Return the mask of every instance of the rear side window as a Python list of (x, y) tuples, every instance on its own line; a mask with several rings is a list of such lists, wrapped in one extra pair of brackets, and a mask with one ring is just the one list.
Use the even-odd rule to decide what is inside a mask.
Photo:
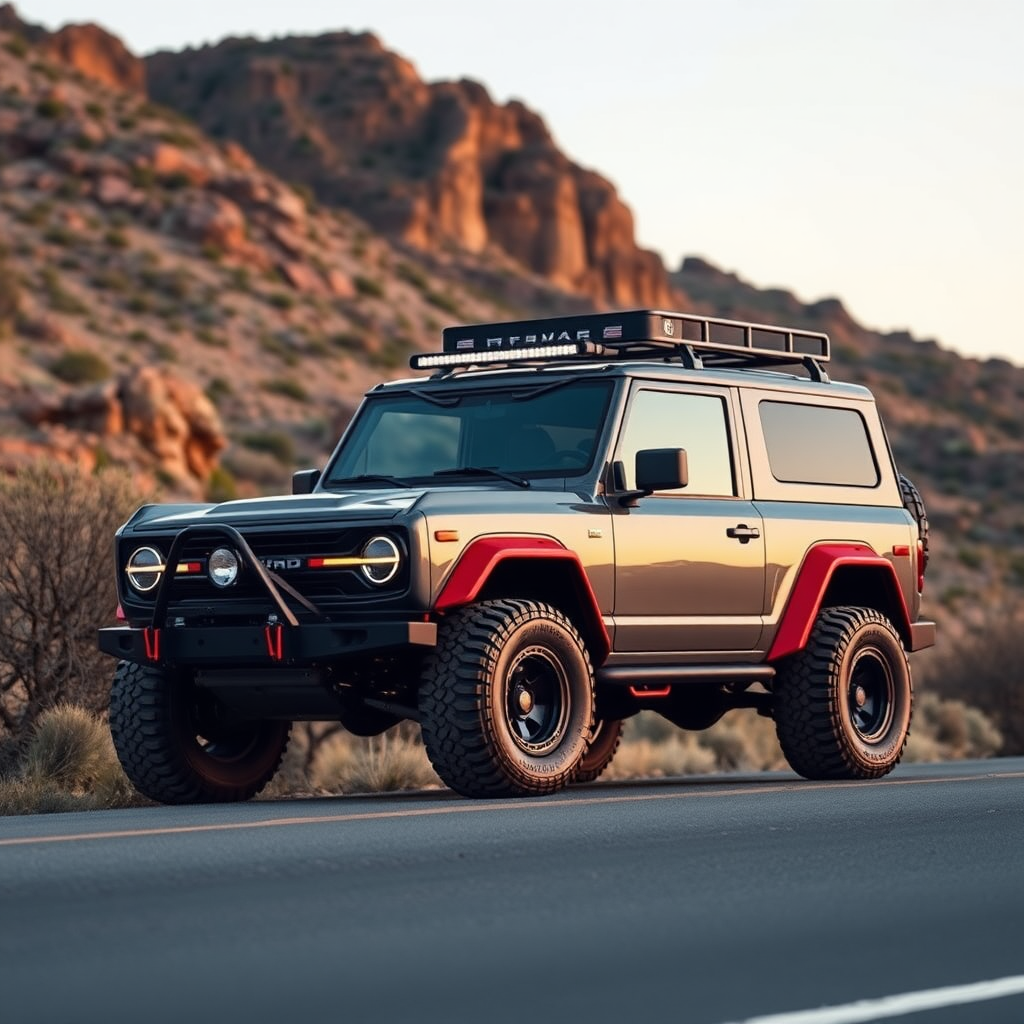
[(779, 482), (874, 487), (879, 483), (879, 473), (864, 420), (860, 413), (850, 409), (762, 400), (759, 404), (759, 413), (772, 474)]

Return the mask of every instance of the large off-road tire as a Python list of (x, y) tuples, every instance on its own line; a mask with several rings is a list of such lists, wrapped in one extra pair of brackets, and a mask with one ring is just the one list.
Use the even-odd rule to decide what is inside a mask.
[(900, 639), (888, 618), (874, 609), (854, 607), (823, 608), (813, 628), (806, 648), (780, 664), (773, 688), (773, 710), (778, 738), (790, 766), (807, 779), (866, 779), (884, 776), (898, 764), (908, 737), (912, 710), (912, 686), (909, 665)]
[(116, 669), (111, 693), (110, 726), (117, 755), (130, 781), (142, 794), (164, 804), (243, 801), (258, 793), (274, 776), (287, 746), (291, 723), (275, 721), (234, 722), (220, 717), (219, 706), (211, 695), (196, 687), (188, 676), (122, 661)]
[(553, 792), (567, 785), (575, 777), (590, 740), (594, 711), (593, 671), (582, 637), (566, 615), (548, 605), (527, 600), (510, 599), (482, 602), (456, 612), (440, 622), (437, 645), (425, 666), (419, 694), (420, 719), (426, 752), (441, 779), (454, 790), (468, 797), (530, 796)]
[(590, 746), (583, 758), (574, 780), (579, 783), (587, 783), (595, 781), (604, 771), (612, 761), (620, 745), (623, 725), (620, 719), (598, 719), (595, 725)]
[(922, 548), (922, 571), (927, 568), (929, 557), (929, 524), (925, 506), (921, 494), (913, 483), (906, 477), (900, 474), (898, 479), (903, 504), (917, 524), (918, 534)]

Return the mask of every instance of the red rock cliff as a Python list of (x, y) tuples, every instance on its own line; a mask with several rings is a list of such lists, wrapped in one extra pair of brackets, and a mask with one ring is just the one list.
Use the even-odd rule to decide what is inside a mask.
[(192, 116), (210, 133), (237, 140), (280, 176), (309, 184), (323, 202), (347, 206), (381, 230), (427, 250), (455, 244), (474, 253), (493, 245), (561, 288), (582, 293), (609, 305), (669, 305), (675, 299), (660, 257), (636, 246), (632, 216), (609, 181), (574, 164), (559, 150), (542, 119), (519, 102), (497, 105), (481, 85), (468, 81), (426, 84), (408, 61), (386, 50), (373, 35), (344, 33), (262, 42), (249, 39), (229, 39), (214, 47), (154, 55), (146, 61), (152, 98)]

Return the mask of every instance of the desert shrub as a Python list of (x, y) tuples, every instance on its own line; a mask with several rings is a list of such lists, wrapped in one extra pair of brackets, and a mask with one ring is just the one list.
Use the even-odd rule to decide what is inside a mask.
[(80, 707), (64, 702), (40, 714), (26, 748), (24, 767), (26, 775), (47, 778), (66, 790), (74, 791), (88, 789), (101, 771), (109, 740), (109, 732), (99, 718)]
[(222, 502), (232, 500), (237, 497), (237, 484), (231, 472), (223, 466), (215, 466), (211, 472), (206, 487), (206, 500), (212, 502)]
[(430, 764), (421, 742), (399, 726), (379, 736), (368, 739), (354, 738), (348, 734), (335, 735), (323, 745), (312, 768), (312, 780), (317, 787), (331, 792), (352, 793), (388, 792), (439, 785), (439, 781)]
[(957, 699), (943, 699), (934, 693), (924, 692), (916, 695), (912, 728), (904, 758), (907, 762), (928, 762), (990, 757), (1000, 752), (1003, 741), (998, 729), (985, 713)]
[(360, 295), (372, 298), (382, 298), (386, 292), (381, 282), (365, 276), (357, 275), (354, 280), (354, 284), (357, 291)]
[(272, 292), (267, 297), (268, 303), (275, 308), (287, 311), (291, 309), (296, 305), (296, 301), (294, 297), (286, 293), (280, 292)]
[(113, 662), (96, 650), (95, 628), (112, 620), (117, 601), (110, 551), (114, 532), (140, 502), (127, 476), (110, 470), (89, 476), (72, 467), (40, 463), (11, 477), (0, 478), (0, 526), (6, 546), (6, 557), (0, 567), (0, 732), (23, 735), (45, 709), (66, 700), (97, 711), (106, 706)]
[(290, 466), (294, 464), (296, 457), (294, 441), (290, 435), (277, 431), (263, 431), (247, 434), (242, 439), (242, 443), (251, 450), (268, 454), (274, 457), (281, 465)]
[(676, 730), (676, 734), (658, 742), (642, 736), (625, 740), (602, 778), (610, 781), (640, 778), (652, 778), (709, 773), (717, 769), (714, 753), (699, 743), (696, 734)]
[(265, 391), (298, 401), (305, 401), (308, 397), (308, 393), (301, 383), (291, 378), (273, 378), (264, 382), (261, 386)]
[(930, 690), (943, 697), (960, 700), (986, 713), (1003, 738), (1002, 754), (1012, 756), (1024, 754), (1024, 631), (1024, 606), (1013, 607), (1004, 605), (945, 657), (941, 668), (929, 673), (927, 684)]
[(143, 802), (127, 778), (118, 762), (107, 725), (100, 717), (74, 705), (61, 704), (40, 714), (25, 747), (25, 754), (17, 770), (0, 779), (0, 814), (42, 813), (127, 806)]
[(396, 267), (396, 275), (400, 278), (419, 290), (423, 291), (429, 288), (429, 279), (423, 270), (413, 265), (401, 261)]
[(0, 249), (0, 339), (11, 331), (21, 309), (22, 295), (20, 284), (17, 275), (6, 259), (6, 254)]
[(109, 378), (111, 371), (106, 361), (99, 355), (87, 350), (71, 350), (63, 354), (50, 364), (49, 369), (52, 374), (67, 383), (76, 384), (91, 382), (100, 382)]
[(12, 35), (4, 44), (5, 51), (17, 58), (23, 58), (29, 53), (29, 46), (25, 39), (18, 35)]
[(89, 312), (88, 308), (84, 302), (71, 292), (64, 288), (58, 271), (53, 266), (48, 266), (43, 269), (41, 276), (43, 290), (51, 308), (58, 312), (79, 315)]
[(55, 97), (45, 97), (36, 105), (36, 113), (43, 118), (52, 119), (57, 119), (63, 117), (66, 112), (67, 108), (66, 104), (62, 101)]
[(437, 308), (454, 316), (458, 317), (462, 317), (461, 308), (457, 300), (448, 292), (440, 292), (433, 290), (428, 290), (425, 295), (427, 301)]

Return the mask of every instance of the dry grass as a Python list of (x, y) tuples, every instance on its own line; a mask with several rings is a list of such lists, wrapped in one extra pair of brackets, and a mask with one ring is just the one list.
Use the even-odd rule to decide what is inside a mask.
[(916, 696), (912, 728), (904, 758), (907, 762), (933, 762), (992, 757), (1000, 752), (1003, 745), (1003, 738), (993, 721), (981, 711), (957, 699), (944, 699), (933, 693), (927, 692)]
[(136, 805), (143, 802), (129, 782), (116, 758), (108, 727), (103, 720), (80, 707), (63, 704), (40, 714), (30, 737), (19, 769), (0, 780), (0, 815), (46, 813), (76, 810), (88, 810)]
[(314, 763), (311, 774), (315, 788), (332, 793), (371, 793), (423, 788), (440, 785), (420, 741), (410, 736), (399, 726), (377, 737), (363, 739), (344, 734), (333, 737), (324, 744)]

